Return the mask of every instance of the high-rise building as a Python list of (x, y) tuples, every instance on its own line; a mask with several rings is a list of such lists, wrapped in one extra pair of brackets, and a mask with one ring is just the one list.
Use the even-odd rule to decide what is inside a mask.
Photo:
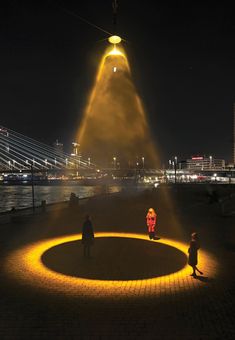
[(221, 159), (216, 159), (211, 156), (207, 157), (201, 156), (195, 156), (191, 157), (191, 159), (186, 159), (187, 169), (196, 170), (206, 170), (221, 169), (225, 168), (225, 160)]

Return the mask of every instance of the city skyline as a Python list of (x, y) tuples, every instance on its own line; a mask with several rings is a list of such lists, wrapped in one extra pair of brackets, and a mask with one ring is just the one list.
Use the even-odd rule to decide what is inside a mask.
[[(188, 4), (182, 4), (177, 7), (157, 4), (157, 9), (153, 11), (153, 1), (146, 4), (132, 4), (119, 1), (117, 32), (125, 38), (124, 46), (127, 52), (133, 77), (139, 94), (143, 101), (149, 120), (151, 130), (164, 161), (176, 155), (182, 159), (194, 154), (212, 154), (218, 158), (225, 158), (227, 162), (232, 162), (233, 105), (235, 101), (233, 80), (235, 75), (233, 34), (235, 28), (230, 7), (220, 4), (213, 7)], [(51, 145), (56, 139), (68, 146), (73, 140), (82, 117), (87, 98), (90, 92), (101, 56), (107, 45), (106, 34), (83, 22), (76, 15), (83, 17), (102, 28), (112, 32), (112, 4), (109, 0), (90, 4), (83, 3), (76, 6), (64, 2), (49, 1), (45, 4), (30, 4), (25, 1), (19, 2), (12, 1), (4, 5), (1, 14), (2, 29), (0, 37), (2, 48), (2, 64), (0, 85), (2, 96), (0, 107), (2, 125), (21, 133)]]
[(2, 171), (7, 170), (15, 170), (17, 171), (34, 169), (40, 171), (40, 170), (79, 169), (104, 169), (160, 169), (178, 169), (199, 170), (214, 169), (231, 171), (233, 164), (226, 164), (224, 159), (220, 159), (216, 158), (211, 155), (209, 157), (205, 155), (189, 157), (186, 159), (181, 159), (176, 156), (172, 157), (165, 163), (159, 164), (159, 167), (153, 166), (151, 159), (143, 153), (139, 153), (136, 157), (133, 153), (124, 161), (124, 159), (127, 155), (124, 150), (124, 155), (121, 153), (106, 154), (106, 161), (98, 161), (92, 152), (87, 155), (81, 152), (81, 145), (76, 142), (72, 142), (70, 146), (70, 150), (64, 150), (64, 145), (57, 140), (51, 145), (47, 145), (26, 136), (4, 127), (0, 126), (0, 152), (1, 156), (0, 167)]

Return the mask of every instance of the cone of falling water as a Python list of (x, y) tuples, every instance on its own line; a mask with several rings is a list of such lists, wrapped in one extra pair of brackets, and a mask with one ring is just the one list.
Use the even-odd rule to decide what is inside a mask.
[(87, 104), (77, 138), (81, 147), (81, 151), (84, 158), (87, 155), (91, 156), (94, 162), (102, 166), (108, 166), (115, 155), (123, 167), (131, 166), (129, 164), (136, 164), (136, 160), (144, 157), (146, 164), (152, 167), (158, 166), (155, 148), (152, 140), (150, 131), (142, 103), (134, 85), (131, 75), (130, 69), (127, 58), (122, 50), (115, 45), (110, 51), (106, 52), (100, 64), (95, 83)]

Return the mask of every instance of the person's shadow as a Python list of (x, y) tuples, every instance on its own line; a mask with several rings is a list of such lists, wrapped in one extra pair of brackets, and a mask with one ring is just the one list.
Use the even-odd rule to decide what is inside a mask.
[(204, 276), (198, 276), (198, 275), (194, 277), (196, 279), (202, 282), (209, 283), (213, 282), (214, 280), (215, 279)]

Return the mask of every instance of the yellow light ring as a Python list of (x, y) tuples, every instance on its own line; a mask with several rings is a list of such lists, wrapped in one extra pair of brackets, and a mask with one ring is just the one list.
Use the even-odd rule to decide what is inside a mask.
[[(74, 235), (66, 236), (40, 241), (29, 245), (15, 251), (8, 256), (4, 268), (9, 275), (14, 278), (32, 286), (43, 289), (46, 292), (66, 295), (70, 296), (104, 298), (105, 297), (119, 297), (137, 298), (146, 295), (156, 295), (163, 291), (166, 293), (182, 291), (193, 288), (202, 284), (199, 280), (194, 280), (190, 275), (192, 269), (187, 265), (180, 270), (171, 274), (159, 277), (154, 277), (149, 279), (121, 281), (112, 280), (94, 280), (68, 276), (51, 270), (42, 263), (41, 258), (44, 252), (53, 247), (64, 243), (81, 240), (82, 234), (76, 234)], [(200, 251), (199, 259), (201, 268), (206, 268), (205, 275), (210, 277), (215, 275), (218, 266), (216, 260), (205, 251)], [(148, 236), (140, 234), (99, 232), (95, 234), (95, 238), (108, 237), (132, 238), (150, 241)], [(176, 241), (164, 238), (157, 242), (176, 248), (188, 256), (187, 250), (189, 245)]]

